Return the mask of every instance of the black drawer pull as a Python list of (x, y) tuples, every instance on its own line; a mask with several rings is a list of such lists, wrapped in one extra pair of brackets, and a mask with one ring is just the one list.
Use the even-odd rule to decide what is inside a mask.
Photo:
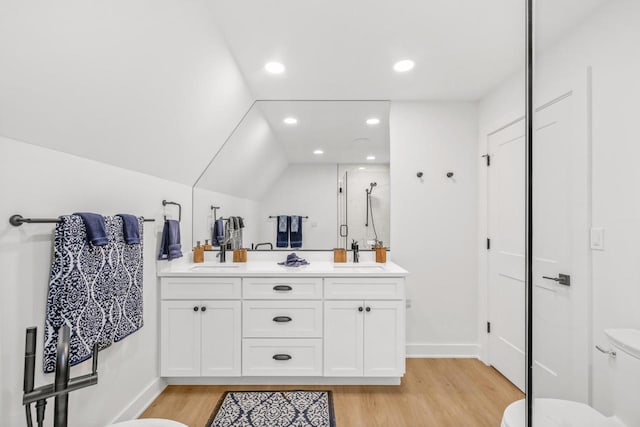
[(292, 318), (288, 316), (277, 316), (273, 318), (274, 323), (275, 322), (284, 323), (284, 322), (288, 322), (292, 321)]
[(282, 361), (286, 361), (291, 359), (292, 358), (290, 355), (286, 354), (277, 354), (273, 356), (274, 361), (275, 360)]
[(292, 287), (288, 285), (277, 285), (273, 287), (274, 292), (275, 291), (291, 291), (292, 289)]

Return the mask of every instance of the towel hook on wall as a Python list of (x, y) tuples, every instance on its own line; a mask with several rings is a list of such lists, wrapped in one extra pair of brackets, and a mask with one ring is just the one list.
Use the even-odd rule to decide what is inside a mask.
[[(174, 205), (178, 206), (178, 212), (179, 214), (178, 221), (181, 222), (181, 206), (179, 203), (171, 201), (163, 200), (162, 203), (163, 206), (170, 205)], [(167, 218), (166, 213), (164, 216), (165, 221)]]

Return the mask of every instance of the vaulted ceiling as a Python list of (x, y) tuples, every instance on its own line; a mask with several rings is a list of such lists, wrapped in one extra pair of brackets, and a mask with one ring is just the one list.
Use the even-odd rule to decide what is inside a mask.
[[(1, 0), (0, 7), (0, 135), (192, 185), (255, 99), (384, 99), (477, 100), (522, 65), (524, 1), (509, 0), (155, 0), (122, 0), (100, 1), (70, 0)], [(537, 42), (542, 48), (566, 33), (604, 0), (564, 0), (556, 2), (538, 2), (542, 25)], [(401, 75), (392, 71), (392, 62), (409, 57), (416, 62), (415, 70)], [(287, 72), (276, 76), (264, 72), (263, 64), (271, 59), (285, 63)]]

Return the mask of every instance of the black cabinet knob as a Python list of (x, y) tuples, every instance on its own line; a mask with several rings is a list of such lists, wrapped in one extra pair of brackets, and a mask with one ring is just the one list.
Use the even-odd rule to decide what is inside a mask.
[(199, 307), (195, 306), (194, 308), (193, 306), (193, 311), (195, 312), (199, 311)]
[(273, 318), (273, 321), (276, 322), (281, 323), (288, 322), (292, 321), (292, 318), (288, 316), (277, 316)]
[(363, 311), (363, 307), (358, 307), (358, 311), (361, 312)]
[(202, 306), (201, 309), (202, 312), (205, 312), (207, 308), (205, 307), (207, 306)]
[(370, 307), (366, 307), (366, 312), (370, 312), (371, 310), (371, 308)]

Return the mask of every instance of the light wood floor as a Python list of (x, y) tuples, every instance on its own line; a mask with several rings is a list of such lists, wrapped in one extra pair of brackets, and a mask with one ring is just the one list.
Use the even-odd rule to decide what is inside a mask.
[(146, 410), (140, 418), (164, 418), (179, 421), (191, 427), (203, 427), (223, 393), (229, 390), (276, 390), (305, 389), (332, 390), (337, 427), (449, 427), (499, 427), (503, 411), (508, 404), (525, 396), (520, 391), (495, 370), (474, 359), (407, 359), (407, 371), (400, 386), (182, 386), (170, 385)]

